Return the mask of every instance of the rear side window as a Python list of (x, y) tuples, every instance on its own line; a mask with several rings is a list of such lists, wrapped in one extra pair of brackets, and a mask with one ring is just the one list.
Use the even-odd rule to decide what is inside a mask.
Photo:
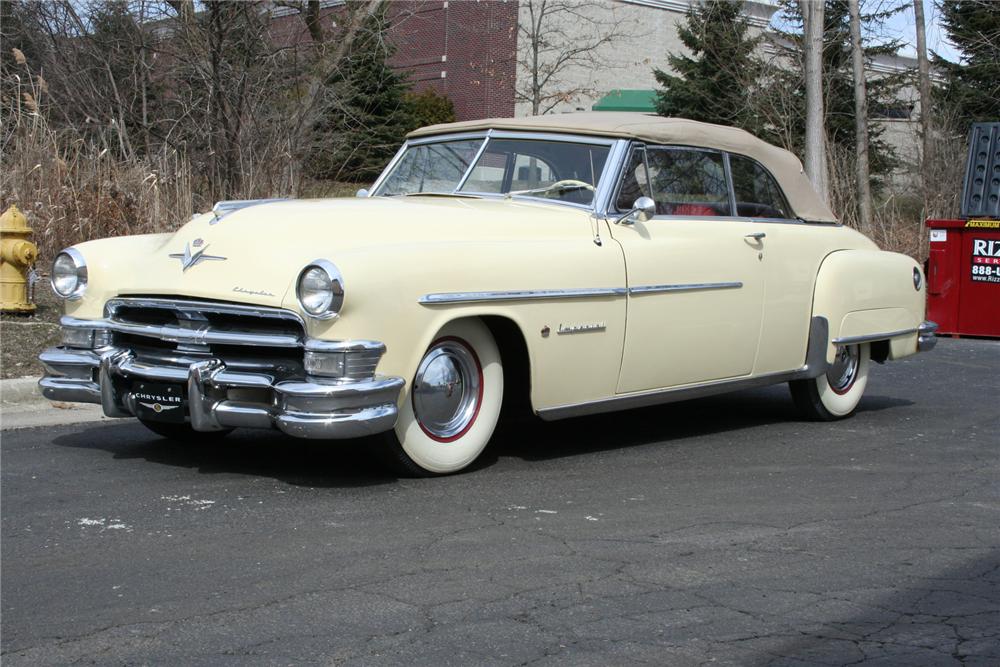
[(714, 152), (667, 148), (647, 148), (648, 187), (656, 204), (657, 214), (681, 216), (727, 216), (732, 215), (724, 163), (722, 155)]
[(743, 217), (770, 218), (786, 219), (791, 217), (790, 210), (774, 178), (757, 162), (738, 155), (730, 155), (730, 163), (737, 208), (737, 215)]

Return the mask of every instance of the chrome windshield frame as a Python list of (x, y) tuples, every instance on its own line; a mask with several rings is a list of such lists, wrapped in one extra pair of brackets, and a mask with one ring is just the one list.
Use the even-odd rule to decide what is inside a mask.
[[(542, 132), (525, 132), (488, 129), (483, 131), (444, 134), (407, 139), (373, 184), (367, 197), (389, 196), (377, 193), (409, 148), (432, 143), (440, 143), (474, 139), (483, 139), (476, 153), (456, 187), (451, 192), (423, 193), (412, 193), (412, 197), (422, 194), (469, 196), (493, 199), (509, 199), (552, 204), (592, 211), (604, 211), (614, 189), (614, 182), (619, 170), (618, 164), (627, 150), (629, 141), (621, 139), (599, 136)], [(503, 193), (465, 192), (461, 191), (489, 143), (492, 139), (516, 139), (597, 145), (609, 147), (609, 151), (597, 183), (593, 199), (590, 204), (583, 204), (527, 195), (510, 195)]]

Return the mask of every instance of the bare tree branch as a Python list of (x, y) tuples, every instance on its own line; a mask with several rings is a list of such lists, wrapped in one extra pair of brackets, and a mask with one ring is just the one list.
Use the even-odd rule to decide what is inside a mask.
[(519, 47), (518, 62), (519, 75), (515, 87), (515, 100), (531, 105), (532, 113), (536, 115), (549, 112), (561, 103), (569, 102), (582, 95), (595, 92), (586, 85), (571, 82), (568, 75), (577, 69), (577, 74), (588, 69), (614, 67), (601, 55), (601, 49), (629, 36), (634, 36), (634, 27), (611, 8), (611, 17), (606, 16), (609, 9), (608, 3), (588, 0), (526, 0), (522, 4), (522, 20), (518, 22), (518, 39), (526, 47)]

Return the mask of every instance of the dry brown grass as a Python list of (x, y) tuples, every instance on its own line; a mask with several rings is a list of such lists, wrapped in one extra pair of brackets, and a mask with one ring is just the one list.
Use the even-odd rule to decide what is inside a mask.
[(61, 248), (89, 239), (171, 230), (175, 228), (190, 216), (193, 206), (191, 168), (183, 155), (168, 149), (146, 159), (124, 159), (107, 143), (88, 140), (70, 130), (56, 131), (49, 126), (45, 113), (44, 85), (28, 76), (16, 81), (16, 89), (3, 91), (2, 170), (0, 174), (0, 210), (15, 203), (28, 217), (40, 249), (43, 266)]
[[(188, 220), (195, 211), (211, 207), (210, 184), (195, 174), (191, 161), (181, 152), (165, 148), (145, 158), (123, 158), (114, 144), (112, 131), (103, 134), (106, 138), (98, 142), (68, 128), (55, 131), (46, 120), (44, 88), (28, 75), (16, 82), (17, 90), (3, 90), (1, 150), (3, 168), (0, 172), (0, 211), (14, 203), (27, 215), (40, 251), (39, 267), (45, 269), (58, 250), (86, 240), (174, 230)], [(294, 192), (273, 190), (268, 187), (251, 187), (234, 198), (298, 196), (305, 197), (333, 197), (352, 196), (361, 184), (301, 180)], [(262, 171), (254, 165), (246, 166), (252, 172)]]
[(942, 129), (936, 132), (934, 140), (935, 151), (929, 166), (927, 192), (923, 191), (920, 162), (902, 162), (873, 202), (873, 221), (870, 229), (862, 229), (857, 213), (857, 193), (853, 157), (842, 152), (832, 154), (829, 161), (831, 208), (843, 223), (866, 234), (883, 249), (903, 253), (922, 261), (928, 256), (928, 241), (924, 221), (928, 218), (957, 216), (959, 212), (966, 151), (965, 137), (954, 131)]
[(0, 315), (0, 378), (4, 379), (31, 376), (39, 377), (42, 373), (43, 369), (37, 357), (45, 348), (57, 344), (61, 337), (58, 323), (63, 310), (61, 301), (45, 283), (38, 283), (35, 290), (36, 311), (31, 314)]

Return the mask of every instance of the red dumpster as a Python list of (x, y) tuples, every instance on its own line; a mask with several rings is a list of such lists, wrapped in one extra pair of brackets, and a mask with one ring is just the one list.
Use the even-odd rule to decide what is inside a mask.
[(1000, 220), (927, 220), (930, 237), (930, 248), (927, 272), (928, 318), (939, 324), (938, 333), (977, 336), (1000, 337)]
[(928, 318), (939, 325), (938, 333), (960, 335), (1000, 337), (1000, 123), (974, 123), (970, 129), (968, 154), (962, 195), (960, 219), (946, 220), (932, 219), (925, 221), (929, 231), (929, 255), (927, 271)]

